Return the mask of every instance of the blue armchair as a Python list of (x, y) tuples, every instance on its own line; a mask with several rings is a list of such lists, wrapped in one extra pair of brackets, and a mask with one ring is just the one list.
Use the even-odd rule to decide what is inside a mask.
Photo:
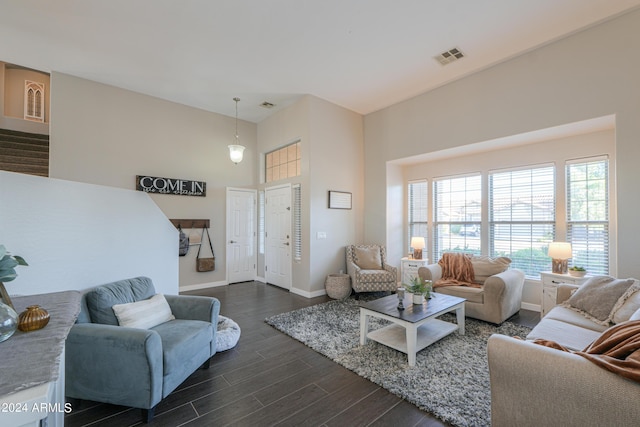
[(102, 285), (83, 294), (81, 311), (66, 340), (66, 396), (73, 399), (88, 400), (143, 409), (144, 422), (152, 421), (155, 406), (169, 394), (199, 367), (208, 368), (210, 359), (216, 352), (216, 329), (220, 305), (217, 299), (209, 297), (164, 295), (175, 319), (148, 329), (140, 329), (120, 326), (112, 308), (116, 304), (130, 303), (148, 299), (157, 293), (150, 278), (139, 277)]

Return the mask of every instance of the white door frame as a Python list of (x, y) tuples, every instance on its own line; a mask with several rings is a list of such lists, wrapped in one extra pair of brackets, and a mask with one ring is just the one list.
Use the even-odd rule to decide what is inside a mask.
[[(287, 242), (289, 251), (287, 259), (287, 264), (285, 268), (287, 270), (288, 282), (284, 287), (282, 284), (275, 284), (291, 291), (293, 278), (292, 277), (292, 244), (291, 246), (292, 238), (292, 199), (291, 194), (292, 184), (284, 184), (265, 188), (265, 232), (269, 231), (269, 221), (274, 219), (270, 218), (268, 203), (269, 201), (269, 191), (285, 189), (289, 190), (289, 213), (290, 217), (289, 226), (289, 230), (287, 230), (287, 234), (289, 237), (289, 241)], [(265, 270), (264, 275), (266, 283), (269, 283), (269, 273), (268, 269), (269, 255), (268, 235), (265, 238), (265, 252), (264, 256), (265, 264)]]
[[(225, 242), (226, 258), (226, 282), (230, 283), (231, 278), (234, 282), (256, 280), (257, 264), (257, 235), (256, 231), (257, 227), (257, 189), (226, 187), (226, 236)], [(230, 277), (230, 273), (234, 259), (234, 255), (235, 243), (230, 236), (233, 236), (232, 225), (233, 227), (233, 219), (230, 214), (231, 200), (231, 196), (235, 193), (250, 193), (253, 197), (252, 216), (253, 220), (249, 227), (251, 235), (250, 237), (252, 241), (251, 245), (253, 249), (249, 263), (253, 268), (247, 271), (245, 275), (241, 277), (241, 280), (235, 280), (239, 277), (233, 278)]]

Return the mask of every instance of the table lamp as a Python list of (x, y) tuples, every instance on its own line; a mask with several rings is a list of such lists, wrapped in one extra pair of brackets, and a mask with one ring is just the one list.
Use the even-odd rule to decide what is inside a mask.
[(425, 241), (424, 237), (412, 237), (411, 240), (411, 246), (413, 249), (413, 258), (416, 259), (422, 259), (422, 251), (425, 247)]
[(552, 272), (560, 274), (567, 274), (567, 260), (572, 257), (572, 251), (571, 244), (567, 242), (550, 242), (548, 250), (548, 256), (552, 258)]

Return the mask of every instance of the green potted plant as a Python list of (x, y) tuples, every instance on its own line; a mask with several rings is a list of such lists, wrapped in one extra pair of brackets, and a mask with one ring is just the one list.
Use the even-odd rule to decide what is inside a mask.
[(13, 308), (13, 305), (9, 296), (4, 286), (4, 282), (9, 282), (15, 279), (18, 276), (14, 268), (20, 265), (25, 267), (29, 264), (20, 256), (10, 254), (6, 249), (4, 245), (0, 245), (0, 296), (4, 303)]
[(570, 275), (576, 277), (582, 277), (586, 275), (586, 269), (582, 267), (578, 266), (573, 266), (568, 269)]
[(429, 298), (432, 291), (432, 282), (424, 279), (418, 276), (413, 278), (412, 278), (409, 285), (404, 284), (405, 290), (413, 295), (413, 304), (421, 304), (424, 302), (424, 298)]

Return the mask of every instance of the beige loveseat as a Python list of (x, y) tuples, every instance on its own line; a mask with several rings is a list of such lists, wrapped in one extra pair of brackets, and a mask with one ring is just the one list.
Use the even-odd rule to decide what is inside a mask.
[[(465, 298), (465, 316), (478, 319), (496, 324), (500, 324), (520, 310), (524, 278), (524, 273), (516, 269), (509, 269), (510, 260), (504, 257), (496, 258), (491, 258), (484, 256), (472, 256), (471, 261), (475, 274), (475, 281), (483, 286), (477, 288), (466, 286), (450, 286), (434, 288), (436, 292), (450, 295)], [(442, 268), (438, 263), (419, 268), (418, 275), (424, 279), (435, 282), (442, 278)]]
[[(491, 389), (491, 414), (493, 427), (530, 426), (594, 427), (611, 426), (619, 427), (640, 425), (640, 384), (608, 371), (578, 355), (535, 344), (531, 340), (539, 338), (554, 341), (570, 349), (583, 350), (608, 327), (597, 323), (568, 307), (556, 306), (539, 323), (524, 340), (500, 335), (490, 336), (488, 343), (488, 354)], [(568, 299), (575, 285), (559, 285), (557, 299), (558, 305)], [(640, 306), (629, 319), (640, 318)]]

